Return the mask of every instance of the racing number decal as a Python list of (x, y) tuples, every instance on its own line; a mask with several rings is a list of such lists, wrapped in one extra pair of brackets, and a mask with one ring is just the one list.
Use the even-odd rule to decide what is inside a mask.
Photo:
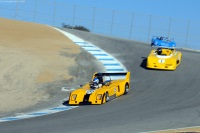
[(165, 63), (165, 60), (163, 59), (161, 59), (157, 62), (161, 63)]
[(91, 94), (96, 90), (88, 90), (87, 89), (86, 94)]

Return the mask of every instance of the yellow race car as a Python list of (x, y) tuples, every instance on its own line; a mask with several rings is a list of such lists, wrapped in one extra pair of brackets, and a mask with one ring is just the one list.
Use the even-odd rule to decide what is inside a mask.
[(173, 48), (174, 49), (170, 48), (163, 48), (159, 47), (159, 48), (156, 49), (158, 50), (152, 50), (149, 55), (147, 59), (147, 63), (146, 66), (147, 68), (156, 69), (171, 70), (175, 70), (178, 65), (180, 65), (182, 57), (182, 53), (179, 51), (177, 51)]
[(82, 86), (76, 90), (72, 91), (69, 96), (69, 99), (68, 104), (70, 105), (89, 104), (103, 104), (113, 99), (122, 95), (127, 94), (130, 88), (130, 72), (125, 72), (121, 73), (95, 73), (92, 78), (92, 81)]

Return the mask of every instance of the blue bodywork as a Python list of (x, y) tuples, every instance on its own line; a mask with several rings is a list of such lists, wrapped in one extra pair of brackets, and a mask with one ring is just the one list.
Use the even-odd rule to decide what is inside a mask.
[(176, 47), (176, 42), (174, 42), (173, 38), (165, 37), (157, 36), (153, 36), (152, 40), (151, 41), (151, 46), (161, 47), (174, 48)]

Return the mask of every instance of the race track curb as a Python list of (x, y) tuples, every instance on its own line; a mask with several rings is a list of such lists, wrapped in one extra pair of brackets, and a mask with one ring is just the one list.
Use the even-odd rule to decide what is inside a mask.
[[(116, 72), (127, 72), (127, 69), (116, 59), (101, 49), (97, 47), (91, 43), (84, 40), (76, 36), (65, 31), (61, 30), (57, 28), (51, 27), (60, 32), (82, 48), (88, 52), (92, 55), (99, 61), (102, 63), (106, 71), (107, 72), (111, 73)], [(16, 116), (6, 117), (0, 118), (0, 122), (2, 122), (18, 120), (30, 118), (47, 115), (63, 111), (69, 110), (80, 106), (71, 106), (59, 105), (59, 106), (34, 112), (29, 113), (25, 114), (21, 114)]]

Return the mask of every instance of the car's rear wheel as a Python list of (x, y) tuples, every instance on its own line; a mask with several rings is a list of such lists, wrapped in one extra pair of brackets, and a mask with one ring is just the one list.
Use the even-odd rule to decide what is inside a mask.
[(180, 62), (178, 59), (176, 63), (177, 63), (177, 66)]
[(124, 90), (124, 95), (126, 95), (129, 91), (129, 86), (130, 85), (126, 84)]

